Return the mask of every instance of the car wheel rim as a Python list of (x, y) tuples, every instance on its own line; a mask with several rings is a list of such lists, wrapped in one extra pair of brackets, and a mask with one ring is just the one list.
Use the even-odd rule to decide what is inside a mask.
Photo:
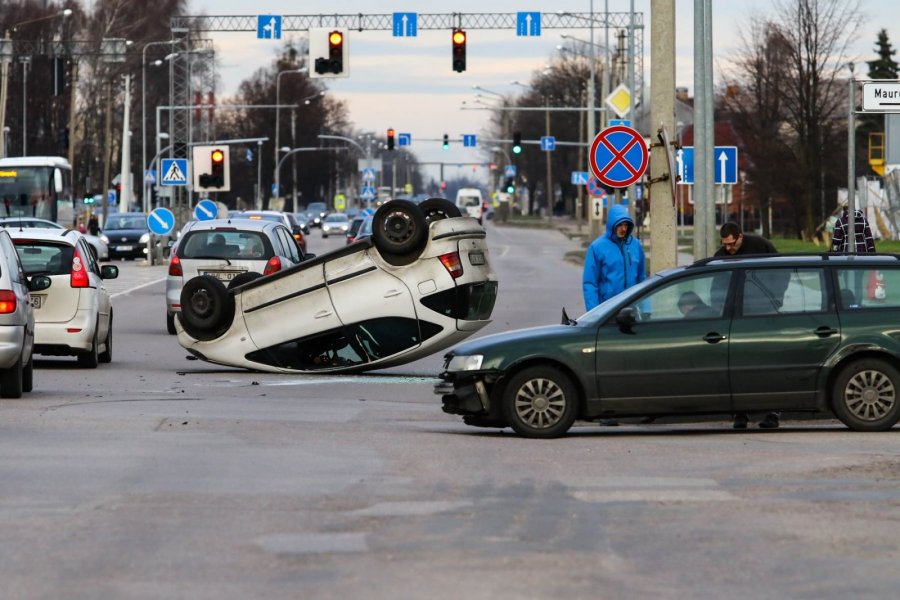
[(212, 304), (211, 299), (205, 291), (200, 291), (191, 296), (191, 307), (196, 315), (203, 317), (207, 315), (210, 312)]
[(385, 232), (390, 239), (394, 241), (404, 241), (410, 238), (412, 234), (412, 228), (410, 220), (407, 216), (401, 213), (392, 213), (385, 219), (384, 228)]
[(516, 414), (522, 422), (533, 428), (542, 429), (550, 427), (559, 422), (563, 415), (566, 405), (566, 398), (561, 388), (552, 380), (540, 378), (525, 382), (518, 390), (515, 399), (515, 406)]
[(885, 373), (875, 370), (866, 370), (855, 374), (848, 382), (845, 389), (845, 402), (847, 407), (857, 418), (867, 421), (875, 421), (885, 416), (893, 407), (896, 401), (896, 391), (893, 382)]

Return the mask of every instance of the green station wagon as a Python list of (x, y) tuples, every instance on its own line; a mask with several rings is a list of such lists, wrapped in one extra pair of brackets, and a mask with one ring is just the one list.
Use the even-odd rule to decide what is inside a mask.
[(563, 312), (563, 324), (501, 333), (464, 342), (445, 355), (445, 364), (434, 392), (442, 396), (444, 412), (461, 415), (468, 425), (511, 428), (526, 437), (550, 438), (562, 435), (579, 419), (729, 414), (740, 412), (795, 411), (830, 412), (854, 431), (880, 431), (890, 429), (900, 418), (900, 255), (845, 255), (826, 254), (711, 258), (654, 275), (573, 321)]

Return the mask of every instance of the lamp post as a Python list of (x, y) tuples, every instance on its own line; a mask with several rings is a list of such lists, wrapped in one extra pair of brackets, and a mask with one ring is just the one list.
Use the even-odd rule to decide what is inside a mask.
[[(298, 211), (297, 198), (297, 173), (296, 156), (292, 156), (292, 212)], [(291, 148), (296, 147), (295, 133), (296, 125), (296, 110), (292, 109), (291, 130)], [(308, 106), (312, 100), (321, 97), (325, 96), (325, 91), (323, 90), (301, 99), (299, 102)]]
[[(145, 43), (142, 50), (142, 136), (141, 140), (142, 148), (142, 158), (141, 165), (146, 167), (147, 163), (146, 130), (147, 130), (146, 121), (146, 52), (148, 47), (167, 44), (171, 45), (175, 43), (175, 40), (165, 40)], [(145, 177), (144, 180), (142, 198), (145, 213), (148, 209), (149, 203), (147, 197), (150, 190)], [(151, 64), (158, 66), (162, 64), (163, 60), (156, 60)]]
[[(0, 131), (5, 127), (7, 96), (7, 87), (9, 63), (12, 56), (12, 47), (10, 33), (23, 25), (61, 17), (65, 18), (73, 14), (71, 9), (67, 8), (59, 12), (41, 17), (24, 21), (14, 24), (6, 30), (2, 46), (3, 53), (0, 57)], [(6, 156), (7, 152), (5, 136), (0, 136), (0, 157)], [(25, 145), (24, 141), (25, 135), (25, 113), (23, 112), (23, 157), (25, 153)], [(27, 90), (23, 90), (23, 111), (27, 104)], [(23, 59), (23, 73), (27, 78), (26, 63)]]
[(281, 193), (277, 166), (278, 162), (278, 157), (280, 138), (279, 139), (280, 119), (280, 84), (281, 78), (284, 74), (295, 73), (304, 73), (308, 72), (308, 67), (302, 67), (297, 69), (291, 69), (278, 72), (276, 76), (276, 121), (274, 147), (273, 158), (273, 163), (276, 165), (275, 174), (276, 189), (272, 192), (279, 194)]

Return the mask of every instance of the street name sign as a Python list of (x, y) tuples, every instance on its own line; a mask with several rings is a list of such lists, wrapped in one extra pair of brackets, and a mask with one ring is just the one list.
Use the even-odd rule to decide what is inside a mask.
[(900, 112), (900, 82), (894, 81), (889, 82), (883, 81), (865, 82), (862, 85), (862, 110), (865, 112)]

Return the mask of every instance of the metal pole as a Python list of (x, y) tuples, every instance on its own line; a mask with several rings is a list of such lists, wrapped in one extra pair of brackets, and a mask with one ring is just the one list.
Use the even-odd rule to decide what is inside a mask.
[[(591, 0), (590, 5), (589, 70), (589, 76), (587, 88), (587, 123), (586, 140), (589, 145), (597, 133), (595, 108), (596, 102), (595, 94), (596, 60), (594, 36), (594, 4)], [(599, 221), (594, 218), (592, 211), (589, 211), (588, 224), (590, 236), (597, 237), (599, 230)], [(608, 30), (608, 0), (606, 0), (604, 11), (604, 20), (605, 26)], [(585, 169), (589, 174), (591, 173), (590, 162), (590, 157), (586, 155), (587, 165)]]
[(30, 57), (22, 57), (23, 75), (23, 111), (22, 130), (23, 138), (22, 157), (27, 156), (27, 78), (28, 70), (27, 68), (30, 61)]
[[(8, 85), (9, 65), (11, 56), (11, 51), (10, 56), (4, 55), (0, 57), (0, 158), (6, 157), (8, 152), (8, 144), (5, 133), (6, 104), (8, 89)], [(5, 34), (3, 47), (11, 50), (11, 42), (8, 29)]]
[[(634, 29), (635, 25), (634, 20), (635, 11), (634, 0), (631, 0), (630, 4), (628, 38), (628, 77), (629, 99), (629, 117), (636, 122), (634, 107), (634, 98), (636, 93), (635, 86), (635, 66)], [(633, 184), (627, 187), (627, 195), (629, 202), (628, 210), (632, 218), (636, 218), (637, 202), (635, 195), (635, 185)], [(666, 148), (666, 153), (670, 150)], [(672, 88), (674, 90), (674, 82)]]
[(121, 160), (120, 181), (121, 191), (119, 201), (119, 212), (126, 212), (130, 209), (131, 193), (130, 145), (129, 141), (130, 133), (129, 129), (130, 103), (130, 74), (126, 74), (124, 86), (123, 118), (122, 135)]
[(695, 65), (694, 80), (695, 93), (694, 110), (695, 146), (694, 225), (694, 259), (698, 260), (712, 255), (715, 214), (714, 198), (712, 194), (714, 178), (712, 155), (714, 150), (712, 84), (711, 0), (695, 0), (695, 17), (694, 28), (695, 34), (694, 61)]
[[(276, 113), (275, 140), (273, 154), (273, 164), (277, 165), (279, 161), (278, 156), (280, 145), (279, 128), (280, 130), (280, 86), (281, 76), (288, 73), (303, 73), (309, 70), (305, 67), (297, 69), (279, 71), (276, 76)], [(276, 185), (276, 190), (272, 190), (275, 194), (281, 195), (280, 183), (278, 170), (276, 167), (273, 179)]]
[[(292, 205), (291, 212), (297, 212), (297, 171), (296, 156), (292, 156)], [(295, 139), (296, 135), (295, 131), (296, 127), (296, 109), (292, 106), (291, 119), (291, 148), (295, 148), (296, 144)]]
[(254, 208), (261, 209), (262, 205), (262, 190), (261, 186), (262, 158), (261, 154), (262, 152), (262, 140), (258, 142), (257, 161), (258, 165), (257, 174), (257, 195), (256, 204)]
[[(552, 215), (553, 205), (553, 191), (552, 174), (551, 153), (545, 150), (547, 188), (547, 215), (548, 219)], [(550, 136), (550, 113), (549, 110), (545, 112), (545, 135)], [(549, 106), (549, 98), (545, 98), (545, 106)]]
[(854, 65), (851, 61), (848, 65), (851, 74), (848, 83), (848, 182), (847, 186), (848, 192), (847, 204), (848, 210), (848, 233), (846, 241), (848, 252), (856, 254), (856, 243), (855, 212), (856, 206), (855, 175), (855, 91)]

